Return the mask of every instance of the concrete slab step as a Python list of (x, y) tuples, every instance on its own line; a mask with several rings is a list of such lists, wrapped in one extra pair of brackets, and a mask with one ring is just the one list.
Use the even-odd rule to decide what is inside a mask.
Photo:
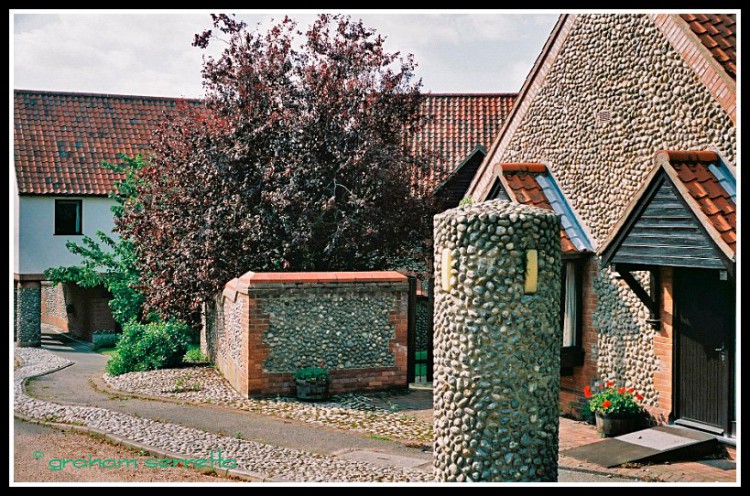
[(715, 436), (683, 427), (677, 426), (658, 426), (604, 440), (564, 451), (563, 455), (609, 468), (628, 463), (661, 463), (669, 461), (681, 461), (698, 460), (717, 452), (719, 448), (719, 444)]

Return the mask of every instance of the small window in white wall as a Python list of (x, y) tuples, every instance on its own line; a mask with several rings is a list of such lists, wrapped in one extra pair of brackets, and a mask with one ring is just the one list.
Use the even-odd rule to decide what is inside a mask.
[(55, 200), (55, 235), (82, 235), (82, 200)]

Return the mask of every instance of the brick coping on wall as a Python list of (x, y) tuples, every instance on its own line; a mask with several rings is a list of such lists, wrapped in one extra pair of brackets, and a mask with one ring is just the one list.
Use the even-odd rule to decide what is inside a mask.
[(350, 282), (403, 282), (407, 281), (407, 277), (399, 272), (391, 271), (347, 272), (301, 272), (259, 273), (250, 271), (246, 273), (239, 278), (239, 283), (244, 283), (249, 285), (261, 283), (265, 284), (274, 283), (280, 284), (287, 283), (327, 283)]
[(285, 287), (289, 286), (319, 284), (323, 285), (356, 283), (407, 283), (408, 277), (396, 271), (338, 272), (284, 272), (274, 273), (266, 272), (262, 273), (249, 271), (240, 277), (233, 279), (226, 284), (223, 292), (224, 296), (234, 301), (237, 293), (247, 294), (248, 290), (252, 288)]

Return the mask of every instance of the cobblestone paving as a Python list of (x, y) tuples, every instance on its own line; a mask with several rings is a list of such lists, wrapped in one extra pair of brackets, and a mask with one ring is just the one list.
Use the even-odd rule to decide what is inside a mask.
[(195, 367), (180, 369), (167, 369), (145, 372), (136, 372), (115, 376), (105, 375), (104, 380), (111, 388), (131, 393), (152, 396), (162, 396), (194, 402), (224, 405), (247, 411), (296, 420), (311, 424), (322, 425), (374, 435), (432, 444), (432, 424), (416, 418), (406, 413), (384, 408), (378, 399), (388, 398), (386, 394), (377, 395), (347, 394), (334, 396), (330, 401), (312, 404), (300, 402), (293, 398), (250, 399), (241, 397), (212, 367)]
[(209, 457), (220, 450), (223, 459), (236, 458), (238, 468), (262, 474), (271, 478), (290, 481), (336, 481), (359, 482), (392, 481), (396, 482), (431, 481), (432, 475), (422, 471), (370, 465), (366, 463), (349, 461), (293, 449), (282, 448), (247, 440), (242, 440), (218, 435), (178, 425), (146, 419), (94, 407), (61, 405), (27, 396), (23, 387), (25, 379), (55, 371), (72, 363), (45, 350), (36, 348), (18, 348), (15, 353), (22, 361), (22, 366), (16, 369), (14, 377), (14, 406), (17, 413), (35, 419), (81, 425), (110, 433), (155, 448), (192, 458)]

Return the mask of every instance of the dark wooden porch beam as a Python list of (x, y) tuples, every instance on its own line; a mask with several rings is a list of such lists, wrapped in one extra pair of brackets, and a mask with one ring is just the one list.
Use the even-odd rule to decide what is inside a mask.
[[(638, 299), (642, 301), (651, 314), (651, 318), (658, 318), (659, 312), (659, 307), (658, 298), (652, 298), (634, 276), (628, 271), (623, 269), (619, 269), (618, 272), (620, 276), (634, 292)], [(658, 293), (658, 287), (656, 287), (654, 293)], [(651, 270), (653, 284), (653, 272)]]

